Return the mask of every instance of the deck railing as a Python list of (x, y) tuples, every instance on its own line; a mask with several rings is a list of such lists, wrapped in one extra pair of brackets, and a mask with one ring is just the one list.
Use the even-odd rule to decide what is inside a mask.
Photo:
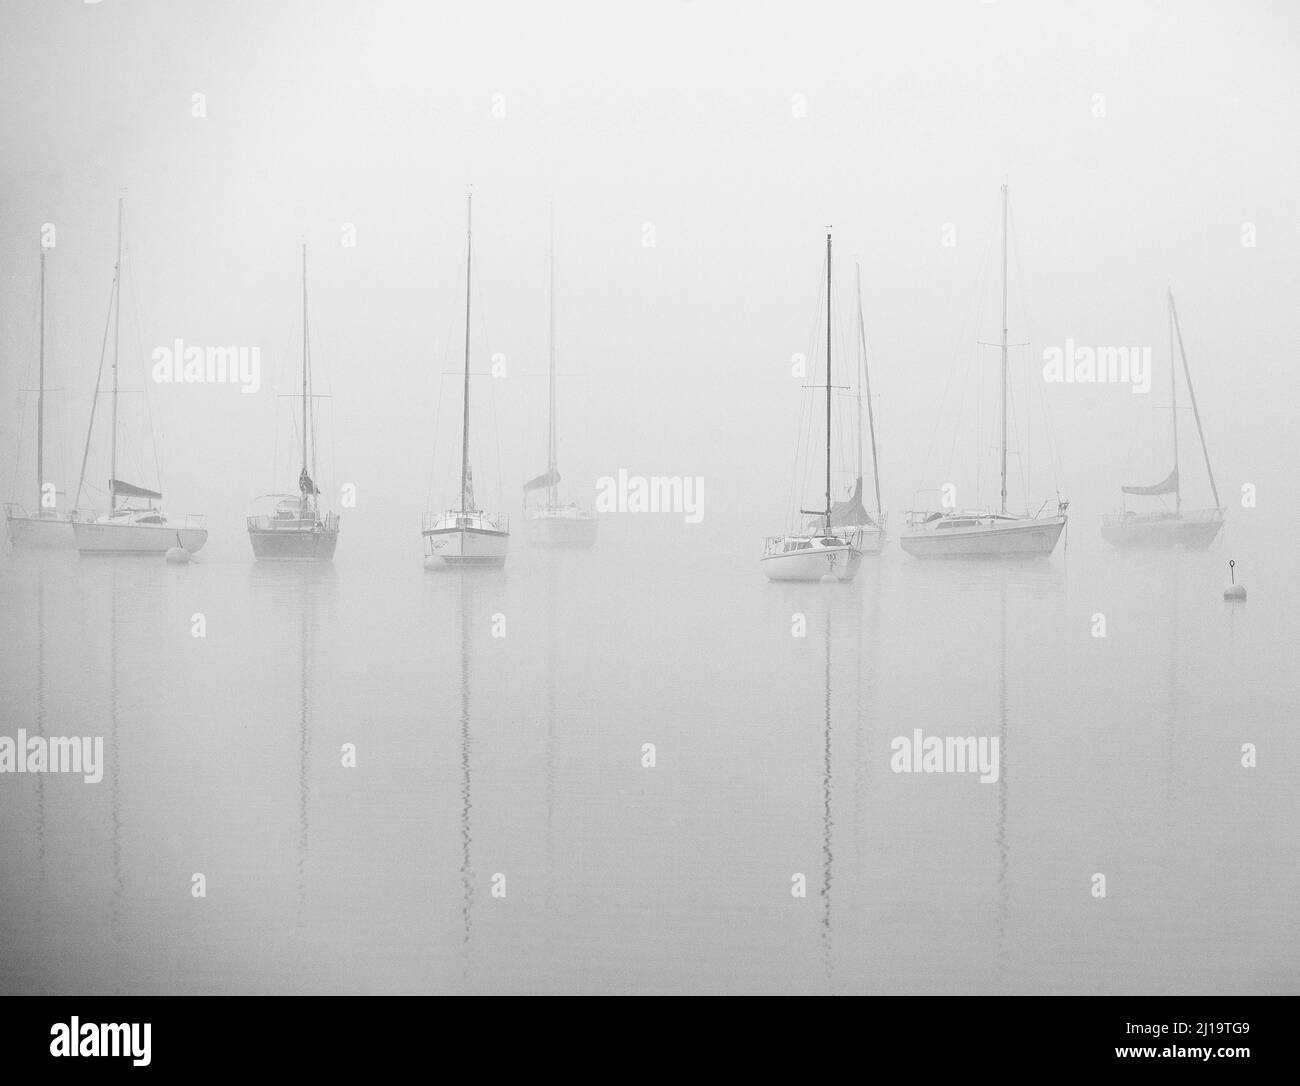
[(1161, 509), (1142, 512), (1130, 510), (1104, 514), (1102, 520), (1104, 525), (1114, 525), (1150, 522), (1167, 519), (1180, 519), (1185, 522), (1206, 522), (1224, 519), (1223, 509), (1211, 508), (1209, 509), (1185, 510), (1178, 513), (1165, 509)]
[(421, 523), (421, 531), (430, 531), (443, 525), (444, 521), (455, 520), (455, 527), (474, 528), (485, 528), (505, 532), (509, 532), (509, 518), (508, 514), (480, 512), (467, 513), (461, 510), (449, 509), (437, 513), (429, 512), (422, 514)]
[(257, 514), (246, 516), (248, 530), (269, 531), (291, 531), (300, 532), (320, 529), (326, 531), (337, 531), (340, 521), (339, 513), (327, 512), (321, 517), (300, 518), (296, 517), (285, 518), (267, 514)]

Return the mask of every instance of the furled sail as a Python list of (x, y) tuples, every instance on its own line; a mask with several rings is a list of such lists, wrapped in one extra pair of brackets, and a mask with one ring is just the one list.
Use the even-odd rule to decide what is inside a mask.
[(304, 466), (300, 474), (299, 481), (299, 488), (301, 493), (305, 495), (317, 495), (321, 492), (314, 483)]
[(143, 488), (120, 480), (109, 479), (110, 492), (117, 496), (161, 500), (161, 493)]
[(838, 527), (868, 525), (874, 525), (875, 521), (865, 509), (862, 503), (863, 481), (859, 476), (856, 481), (853, 493), (847, 500), (833, 503), (829, 520), (829, 527)]
[(1160, 483), (1150, 486), (1125, 486), (1121, 487), (1122, 492), (1129, 495), (1154, 496), (1177, 492), (1179, 488), (1179, 472), (1176, 465), (1168, 477)]
[(465, 471), (464, 489), (462, 496), (462, 511), (477, 511), (477, 506), (474, 498), (472, 472), (472, 467), (467, 465)]
[(547, 488), (557, 485), (560, 480), (560, 474), (557, 469), (551, 469), (545, 473), (525, 483), (523, 488), (525, 492), (531, 491), (536, 489)]

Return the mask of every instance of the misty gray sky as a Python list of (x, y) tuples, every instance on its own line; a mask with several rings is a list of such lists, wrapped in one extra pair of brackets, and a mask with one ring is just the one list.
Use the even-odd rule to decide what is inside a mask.
[[(321, 420), (326, 487), (358, 487), (344, 531), (418, 544), (418, 512), (455, 501), (460, 368), (466, 183), (475, 191), (475, 370), (504, 354), (508, 377), (475, 382), (475, 475), (488, 506), (517, 512), (522, 481), (544, 470), (548, 204), (555, 201), (558, 347), (562, 380), (560, 467), (571, 496), (588, 496), (595, 477), (618, 472), (706, 477), (706, 511), (705, 538), (746, 547), (785, 524), (802, 391), (789, 373), (792, 354), (812, 351), (825, 225), (834, 224), (840, 314), (852, 316), (852, 263), (860, 260), (887, 507), (902, 513), (914, 489), (942, 482), (951, 436), (935, 438), (942, 394), (960, 360), (980, 357), (991, 381), (997, 352), (973, 355), (973, 341), (996, 339), (997, 188), (1009, 181), (1015, 227), (1011, 340), (1033, 342), (1014, 359), (1039, 386), (1043, 348), (1065, 343), (1154, 347), (1156, 390), (1144, 398), (1119, 385), (1045, 387), (1064, 493), (1081, 513), (1114, 508), (1120, 485), (1162, 478), (1167, 413), (1151, 411), (1167, 380), (1164, 287), (1172, 282), (1223, 500), (1231, 512), (1246, 481), (1279, 511), (1296, 460), (1297, 220), (1300, 9), (1291, 3), (773, 3), (509, 4), (166, 2), (7, 2), (0, 12), (0, 273), (0, 482), (27, 498), (35, 372), (37, 264), (42, 223), (58, 228), (48, 265), (47, 381), (66, 390), (51, 409), (51, 459), (61, 488), (74, 489), (111, 283), (116, 199), (125, 196), (128, 255), (123, 307), (123, 385), (142, 388), (150, 350), (179, 338), (193, 344), (261, 346), (263, 391), (191, 385), (149, 387), (169, 511), (207, 512), (215, 550), (243, 545), (243, 511), (258, 493), (292, 489), (297, 467), (285, 458), (287, 410), (272, 386), (295, 379), (299, 324), (298, 244), (309, 243), (317, 388), (333, 395)], [(1184, 467), (1202, 504), (1203, 470), (1195, 458)], [(25, 446), (16, 462), (16, 425), (25, 412)], [(343, 224), (355, 224), (356, 247), (341, 245)]]

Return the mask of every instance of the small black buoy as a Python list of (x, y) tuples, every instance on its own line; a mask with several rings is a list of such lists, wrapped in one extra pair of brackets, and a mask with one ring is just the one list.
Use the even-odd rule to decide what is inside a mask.
[(1236, 584), (1235, 579), (1235, 560), (1230, 560), (1229, 564), (1232, 583), (1229, 587), (1224, 590), (1224, 600), (1238, 600), (1242, 601), (1246, 600), (1247, 596), (1245, 586)]

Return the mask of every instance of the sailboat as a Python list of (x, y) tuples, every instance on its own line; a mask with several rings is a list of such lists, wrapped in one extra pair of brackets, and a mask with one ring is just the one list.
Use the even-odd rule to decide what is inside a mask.
[(863, 528), (857, 525), (835, 526), (832, 522), (835, 515), (835, 504), (832, 500), (831, 447), (832, 433), (831, 330), (832, 237), (828, 232), (826, 242), (827, 340), (826, 349), (826, 450), (825, 506), (823, 510), (800, 510), (801, 514), (816, 517), (805, 532), (765, 538), (759, 565), (770, 581), (817, 581), (828, 578), (841, 582), (851, 582), (857, 574), (862, 558)]
[[(861, 549), (864, 555), (880, 555), (885, 541), (887, 516), (882, 509), (876, 439), (865, 338), (865, 327), (862, 310), (860, 272), (860, 267), (857, 271), (858, 329), (858, 378), (856, 394), (857, 406), (857, 472), (853, 491), (846, 500), (834, 503), (830, 518), (830, 526), (834, 528), (858, 528), (861, 533)], [(876, 514), (873, 518), (863, 506), (863, 413), (864, 391), (865, 390), (867, 428), (870, 433)]]
[(44, 434), (45, 366), (45, 313), (46, 249), (42, 247), (40, 258), (39, 379), (37, 395), (36, 468), (36, 512), (28, 512), (20, 503), (6, 503), (4, 507), (8, 537), (14, 547), (26, 549), (48, 549), (71, 548), (74, 544), (71, 513), (59, 512), (54, 506), (56, 495), (52, 487), (47, 489), (44, 479)]
[(312, 397), (311, 367), (309, 347), (306, 248), (304, 243), (302, 250), (303, 308), (302, 402), (301, 423), (301, 466), (297, 495), (274, 494), (261, 496), (253, 502), (246, 519), (248, 534), (256, 559), (264, 560), (332, 561), (340, 528), (340, 514), (322, 509), (319, 490), (313, 478), (316, 474), (314, 428), (308, 409)]
[(469, 453), (470, 411), (469, 407), (470, 365), (472, 222), (472, 193), (467, 199), (466, 311), (460, 507), (437, 513), (426, 513), (422, 520), (426, 560), (440, 560), (446, 566), (481, 565), (504, 565), (509, 541), (509, 517), (499, 513), (488, 513), (479, 508), (474, 496)]
[[(75, 544), (81, 554), (162, 554), (175, 546), (196, 553), (206, 542), (208, 534), (201, 516), (189, 515), (178, 521), (169, 520), (155, 503), (161, 501), (162, 493), (123, 481), (117, 477), (120, 315), (122, 257), (122, 203), (119, 199), (118, 213), (117, 252), (112, 295), (113, 324), (112, 401), (109, 491), (109, 508), (106, 513), (75, 519), (73, 526)], [(93, 431), (95, 410), (99, 397), (99, 382), (97, 378), (77, 495), (78, 508)]]
[(1036, 512), (1022, 515), (1009, 511), (1007, 501), (1008, 401), (1007, 237), (1008, 232), (1008, 186), (1002, 185), (1002, 263), (1000, 447), (1001, 488), (999, 508), (909, 512), (907, 528), (900, 535), (900, 545), (905, 552), (917, 558), (1049, 558), (1066, 526), (1068, 502), (1057, 498), (1054, 509), (1049, 509), (1051, 499), (1042, 503)]
[(548, 415), (548, 471), (524, 484), (525, 503), (530, 492), (542, 489), (546, 491), (546, 503), (531, 510), (526, 521), (526, 538), (532, 547), (590, 547), (595, 543), (598, 523), (593, 510), (573, 502), (561, 505), (558, 495), (560, 476), (557, 465), (555, 318), (554, 261), (554, 230), (552, 221), (550, 262), (549, 402)]
[[(1174, 508), (1141, 513), (1125, 510), (1103, 517), (1102, 536), (1115, 546), (1163, 548), (1182, 546), (1195, 549), (1206, 549), (1220, 533), (1224, 520), (1224, 510), (1221, 506), (1195, 397), (1171, 287), (1168, 292), (1168, 311), (1170, 334), (1171, 429), (1173, 469), (1162, 482), (1148, 486), (1125, 486), (1120, 488), (1125, 495), (1158, 497), (1170, 494), (1174, 495)], [(1175, 336), (1214, 502), (1213, 509), (1184, 510), (1182, 506), (1177, 417), (1177, 384), (1174, 357)]]

